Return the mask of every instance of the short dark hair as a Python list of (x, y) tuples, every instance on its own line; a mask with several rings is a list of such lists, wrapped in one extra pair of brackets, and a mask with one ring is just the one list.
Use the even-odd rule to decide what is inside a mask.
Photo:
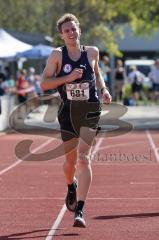
[(78, 25), (76, 26), (80, 27), (80, 25), (79, 21), (76, 16), (70, 13), (67, 13), (63, 15), (58, 19), (57, 24), (57, 29), (60, 33), (61, 31), (62, 24), (68, 22), (73, 21)]

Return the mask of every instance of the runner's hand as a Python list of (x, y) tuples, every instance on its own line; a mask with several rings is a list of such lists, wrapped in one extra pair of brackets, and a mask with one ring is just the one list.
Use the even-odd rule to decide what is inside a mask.
[(82, 78), (83, 70), (84, 69), (79, 68), (75, 68), (68, 76), (67, 74), (67, 78), (66, 82), (72, 82), (76, 80), (77, 79), (78, 79)]
[(102, 96), (103, 100), (103, 104), (110, 104), (112, 100), (112, 97), (107, 89), (104, 89)]

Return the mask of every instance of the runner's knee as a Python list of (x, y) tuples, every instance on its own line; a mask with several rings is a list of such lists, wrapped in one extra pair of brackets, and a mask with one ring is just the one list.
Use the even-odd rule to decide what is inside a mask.
[(81, 166), (90, 165), (91, 163), (91, 158), (90, 154), (82, 154), (79, 159), (78, 162), (79, 165)]

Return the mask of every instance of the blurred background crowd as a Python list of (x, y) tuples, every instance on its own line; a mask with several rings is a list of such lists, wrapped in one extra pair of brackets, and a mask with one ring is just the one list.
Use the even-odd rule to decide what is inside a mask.
[[(122, 104), (130, 106), (140, 105), (155, 104), (159, 104), (159, 58), (153, 61), (141, 60), (131, 60), (123, 62), (121, 59), (116, 59), (115, 68), (111, 68), (110, 64), (109, 57), (103, 54), (99, 62), (99, 66), (105, 82), (110, 91), (113, 96), (113, 100)], [(40, 85), (41, 74), (37, 74), (35, 68), (30, 66), (26, 69), (22, 69), (18, 70), (15, 77), (12, 75), (7, 67), (0, 74), (0, 96), (6, 95), (14, 98), (16, 104), (22, 103), (31, 97), (40, 96), (43, 92)]]
[(111, 69), (110, 64), (109, 57), (104, 55), (100, 61), (100, 68), (106, 84), (113, 96), (113, 100), (124, 104), (130, 106), (138, 105), (155, 104), (159, 104), (159, 59), (151, 60), (147, 60), (143, 59), (139, 60), (129, 60), (124, 62), (120, 59), (116, 59), (115, 68)]

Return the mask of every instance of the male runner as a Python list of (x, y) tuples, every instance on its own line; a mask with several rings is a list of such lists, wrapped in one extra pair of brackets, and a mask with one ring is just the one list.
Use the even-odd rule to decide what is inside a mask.
[[(97, 88), (101, 90), (103, 99), (103, 103), (109, 104), (111, 101), (111, 96), (108, 91), (103, 78), (99, 70), (98, 62), (99, 60), (99, 52), (97, 47), (91, 46), (84, 46), (80, 45), (80, 37), (81, 33), (80, 24), (77, 18), (71, 14), (64, 14), (57, 22), (57, 28), (60, 34), (61, 38), (64, 42), (64, 46), (55, 49), (49, 57), (43, 75), (41, 84), (42, 90), (57, 89), (61, 97), (62, 103), (58, 114), (58, 118), (61, 129), (61, 136), (64, 144), (66, 159), (63, 166), (66, 182), (68, 186), (68, 190), (65, 202), (67, 207), (71, 211), (75, 211), (73, 227), (87, 227), (83, 216), (83, 209), (92, 178), (92, 174), (90, 158), (90, 152), (92, 144), (97, 131), (98, 123), (101, 109), (99, 100), (97, 94)], [(82, 114), (86, 107), (87, 115), (84, 119)], [(78, 183), (75, 177), (76, 167), (78, 171)], [(92, 107), (91, 103), (94, 103), (94, 110), (92, 113)]]

